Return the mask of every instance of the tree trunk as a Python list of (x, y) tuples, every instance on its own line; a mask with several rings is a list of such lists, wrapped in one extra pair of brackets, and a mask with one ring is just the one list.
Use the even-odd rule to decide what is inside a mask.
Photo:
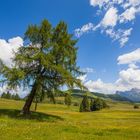
[(30, 108), (36, 93), (37, 87), (37, 86), (36, 82), (35, 82), (29, 95), (26, 101), (22, 110), (22, 114), (26, 115), (30, 113)]
[(37, 110), (37, 106), (38, 102), (36, 98), (35, 105), (35, 112)]

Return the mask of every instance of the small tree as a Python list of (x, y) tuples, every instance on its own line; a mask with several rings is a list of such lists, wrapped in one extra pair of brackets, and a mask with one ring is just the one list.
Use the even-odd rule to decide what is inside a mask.
[(90, 104), (90, 110), (93, 111), (94, 101), (94, 99), (91, 99)]
[(108, 107), (108, 106), (105, 101), (99, 98), (95, 98), (97, 99), (91, 100), (90, 107), (91, 111), (95, 111), (100, 110), (104, 108)]
[(134, 107), (134, 109), (139, 109), (139, 106), (135, 104)]
[(6, 98), (6, 93), (4, 91), (1, 96), (1, 98)]
[(70, 93), (66, 93), (65, 95), (65, 99), (64, 102), (65, 100), (65, 105), (70, 106), (71, 104), (71, 94)]
[(16, 93), (14, 97), (15, 100), (20, 100), (20, 98), (18, 94)]
[(90, 106), (89, 102), (88, 97), (87, 95), (84, 95), (83, 99), (80, 105), (80, 112), (89, 112), (90, 110)]
[(103, 108), (109, 108), (109, 107), (105, 100), (102, 100)]
[(6, 99), (11, 99), (11, 95), (9, 91), (8, 91), (6, 95)]

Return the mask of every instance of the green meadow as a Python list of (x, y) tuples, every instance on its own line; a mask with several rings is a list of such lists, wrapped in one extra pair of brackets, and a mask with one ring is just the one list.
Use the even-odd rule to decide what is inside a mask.
[[(25, 102), (20, 101), (8, 100), (4, 99), (0, 99), (0, 140), (140, 140), (140, 109), (133, 109), (133, 104), (114, 102), (109, 102), (110, 108), (99, 111), (92, 112), (86, 113), (79, 113), (79, 107), (74, 106), (68, 107), (64, 105), (56, 104), (50, 104), (42, 103), (38, 105), (37, 112), (32, 112), (31, 116), (26, 118), (20, 115), (20, 110)], [(32, 106), (32, 110), (34, 110), (34, 103)]]

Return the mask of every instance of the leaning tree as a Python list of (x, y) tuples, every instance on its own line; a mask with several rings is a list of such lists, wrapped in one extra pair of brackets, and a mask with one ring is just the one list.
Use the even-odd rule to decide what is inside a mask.
[(83, 88), (81, 81), (76, 78), (82, 74), (77, 66), (76, 62), (77, 58), (77, 47), (75, 47), (77, 40), (73, 40), (73, 35), (68, 33), (67, 25), (63, 22), (60, 22), (56, 27), (52, 27), (52, 26), (47, 20), (43, 20), (40, 26), (34, 25), (30, 25), (25, 33), (25, 41), (27, 45), (19, 48), (18, 52), (15, 53), (15, 57), (13, 59), (13, 66), (11, 67), (6, 66), (1, 60), (0, 63), (0, 68), (1, 66), (0, 72), (3, 79), (4, 84), (11, 88), (24, 87), (29, 88), (30, 92), (27, 97), (27, 99), (23, 108), (22, 111), (23, 114), (30, 114), (30, 107), (35, 97), (39, 97), (43, 98), (47, 94), (50, 98), (54, 99), (55, 92), (60, 92), (61, 86), (66, 86), (70, 88), (77, 87)]

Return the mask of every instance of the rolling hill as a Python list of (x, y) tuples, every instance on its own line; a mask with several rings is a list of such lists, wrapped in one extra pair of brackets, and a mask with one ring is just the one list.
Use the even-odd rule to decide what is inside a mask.
[[(109, 99), (117, 101), (125, 101), (130, 102), (134, 102), (136, 101), (132, 100), (131, 99), (121, 95), (122, 94), (115, 93), (117, 94), (106, 94), (94, 92), (88, 92), (87, 96), (90, 98), (97, 98), (97, 97), (105, 99)], [(82, 97), (86, 92), (87, 91), (82, 91), (78, 89), (73, 89), (72, 92), (72, 96), (78, 97)]]

